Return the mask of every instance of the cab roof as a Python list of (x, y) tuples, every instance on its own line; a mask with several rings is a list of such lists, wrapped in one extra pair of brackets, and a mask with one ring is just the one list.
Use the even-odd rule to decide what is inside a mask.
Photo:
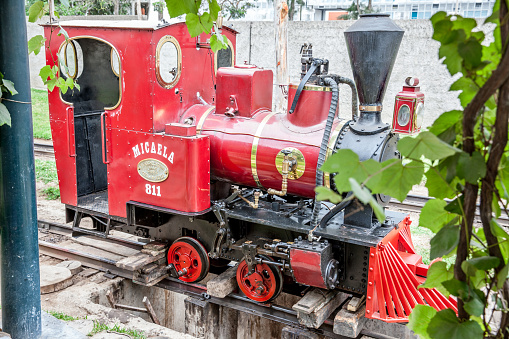
[[(59, 25), (63, 27), (78, 27), (101, 28), (110, 28), (131, 29), (135, 29), (156, 30), (176, 24), (182, 24), (186, 22), (182, 20), (177, 20), (169, 22), (163, 21), (155, 22), (144, 20), (69, 20), (67, 21), (57, 21), (50, 23), (42, 24), (42, 26), (55, 26)], [(223, 29), (230, 31), (235, 34), (239, 34), (237, 31), (227, 26), (223, 26)]]

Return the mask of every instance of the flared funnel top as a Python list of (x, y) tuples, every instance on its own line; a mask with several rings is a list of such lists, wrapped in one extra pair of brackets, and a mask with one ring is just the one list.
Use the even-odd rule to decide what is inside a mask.
[(381, 106), (384, 95), (403, 35), (404, 31), (399, 27), (389, 18), (389, 14), (365, 14), (360, 16), (360, 19), (344, 32), (346, 40), (354, 78), (357, 87), (360, 104), (362, 106)]

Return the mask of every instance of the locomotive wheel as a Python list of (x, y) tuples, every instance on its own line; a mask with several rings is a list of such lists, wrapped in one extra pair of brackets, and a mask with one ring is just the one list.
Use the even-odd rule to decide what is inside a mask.
[[(239, 287), (244, 294), (250, 299), (260, 302), (269, 302), (275, 299), (281, 292), (283, 285), (283, 278), (281, 272), (277, 267), (263, 263), (255, 265), (255, 271), (251, 274), (249, 274), (248, 266), (245, 260), (243, 260), (238, 267), (236, 276)], [(271, 260), (269, 257), (261, 257), (265, 260)]]
[(178, 279), (186, 282), (196, 282), (202, 280), (208, 273), (210, 265), (207, 252), (201, 243), (195, 239), (190, 237), (181, 237), (174, 242), (168, 251), (168, 264), (173, 264), (178, 272), (182, 274)]

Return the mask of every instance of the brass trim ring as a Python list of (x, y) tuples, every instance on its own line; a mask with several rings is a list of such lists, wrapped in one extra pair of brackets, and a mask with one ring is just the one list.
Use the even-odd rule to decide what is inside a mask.
[[(318, 91), (325, 91), (330, 92), (331, 90), (331, 88), (329, 87), (313, 85), (305, 85), (303, 89), (303, 90)], [(294, 84), (292, 84), (288, 86), (293, 89), (298, 89), (298, 85)]]
[(215, 107), (210, 107), (200, 118), (197, 125), (196, 126), (196, 132), (197, 134), (201, 134), (201, 131), (203, 126), (206, 119), (210, 113)]
[[(182, 51), (179, 43), (177, 39), (170, 35), (166, 35), (161, 38), (158, 43), (156, 49), (155, 67), (157, 82), (163, 87), (167, 89), (173, 88), (178, 82), (180, 78), (182, 71)], [(177, 51), (177, 73), (174, 78), (174, 79), (167, 83), (162, 77), (160, 69), (161, 63), (161, 50), (165, 43), (172, 43)]]
[(257, 171), (257, 151), (259, 139), (266, 124), (273, 116), (277, 114), (277, 112), (273, 112), (264, 117), (264, 118), (259, 125), (254, 136), (252, 145), (251, 156), (251, 167), (253, 178), (255, 182), (259, 188), (263, 189), (263, 187), (260, 182), (259, 179)]
[(382, 107), (381, 105), (375, 106), (370, 106), (360, 105), (359, 108), (360, 111), (377, 112), (378, 112), (382, 111)]

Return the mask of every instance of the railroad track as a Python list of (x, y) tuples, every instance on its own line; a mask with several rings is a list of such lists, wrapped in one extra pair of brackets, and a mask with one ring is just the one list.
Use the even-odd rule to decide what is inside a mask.
[(46, 158), (54, 158), (54, 149), (52, 144), (41, 143), (39, 142), (34, 142), (34, 151), (35, 155)]
[[(184, 283), (179, 280), (170, 277), (163, 280), (154, 286), (207, 301), (222, 306), (294, 327), (305, 328), (298, 323), (297, 312), (290, 308), (276, 305), (264, 305), (257, 303), (238, 293), (233, 293), (224, 298), (219, 298), (208, 296), (206, 286), (192, 283)], [(117, 267), (115, 261), (110, 259), (84, 252), (63, 247), (57, 244), (39, 240), (39, 250), (41, 254), (56, 258), (62, 260), (76, 260), (81, 262), (83, 266), (93, 268), (102, 272), (106, 273), (111, 277), (120, 277), (128, 279), (133, 279), (133, 272), (128, 270)], [(53, 233), (63, 235), (72, 235), (72, 228), (69, 226), (48, 221), (38, 220), (38, 225), (40, 229)], [(134, 249), (142, 249), (144, 243), (111, 236), (107, 236), (106, 240), (112, 243), (130, 247)], [(348, 339), (346, 337), (333, 333), (333, 320), (329, 317), (317, 331), (332, 338), (341, 339)], [(363, 329), (360, 333), (373, 338), (384, 339), (393, 338), (383, 334), (377, 333), (367, 329)]]

